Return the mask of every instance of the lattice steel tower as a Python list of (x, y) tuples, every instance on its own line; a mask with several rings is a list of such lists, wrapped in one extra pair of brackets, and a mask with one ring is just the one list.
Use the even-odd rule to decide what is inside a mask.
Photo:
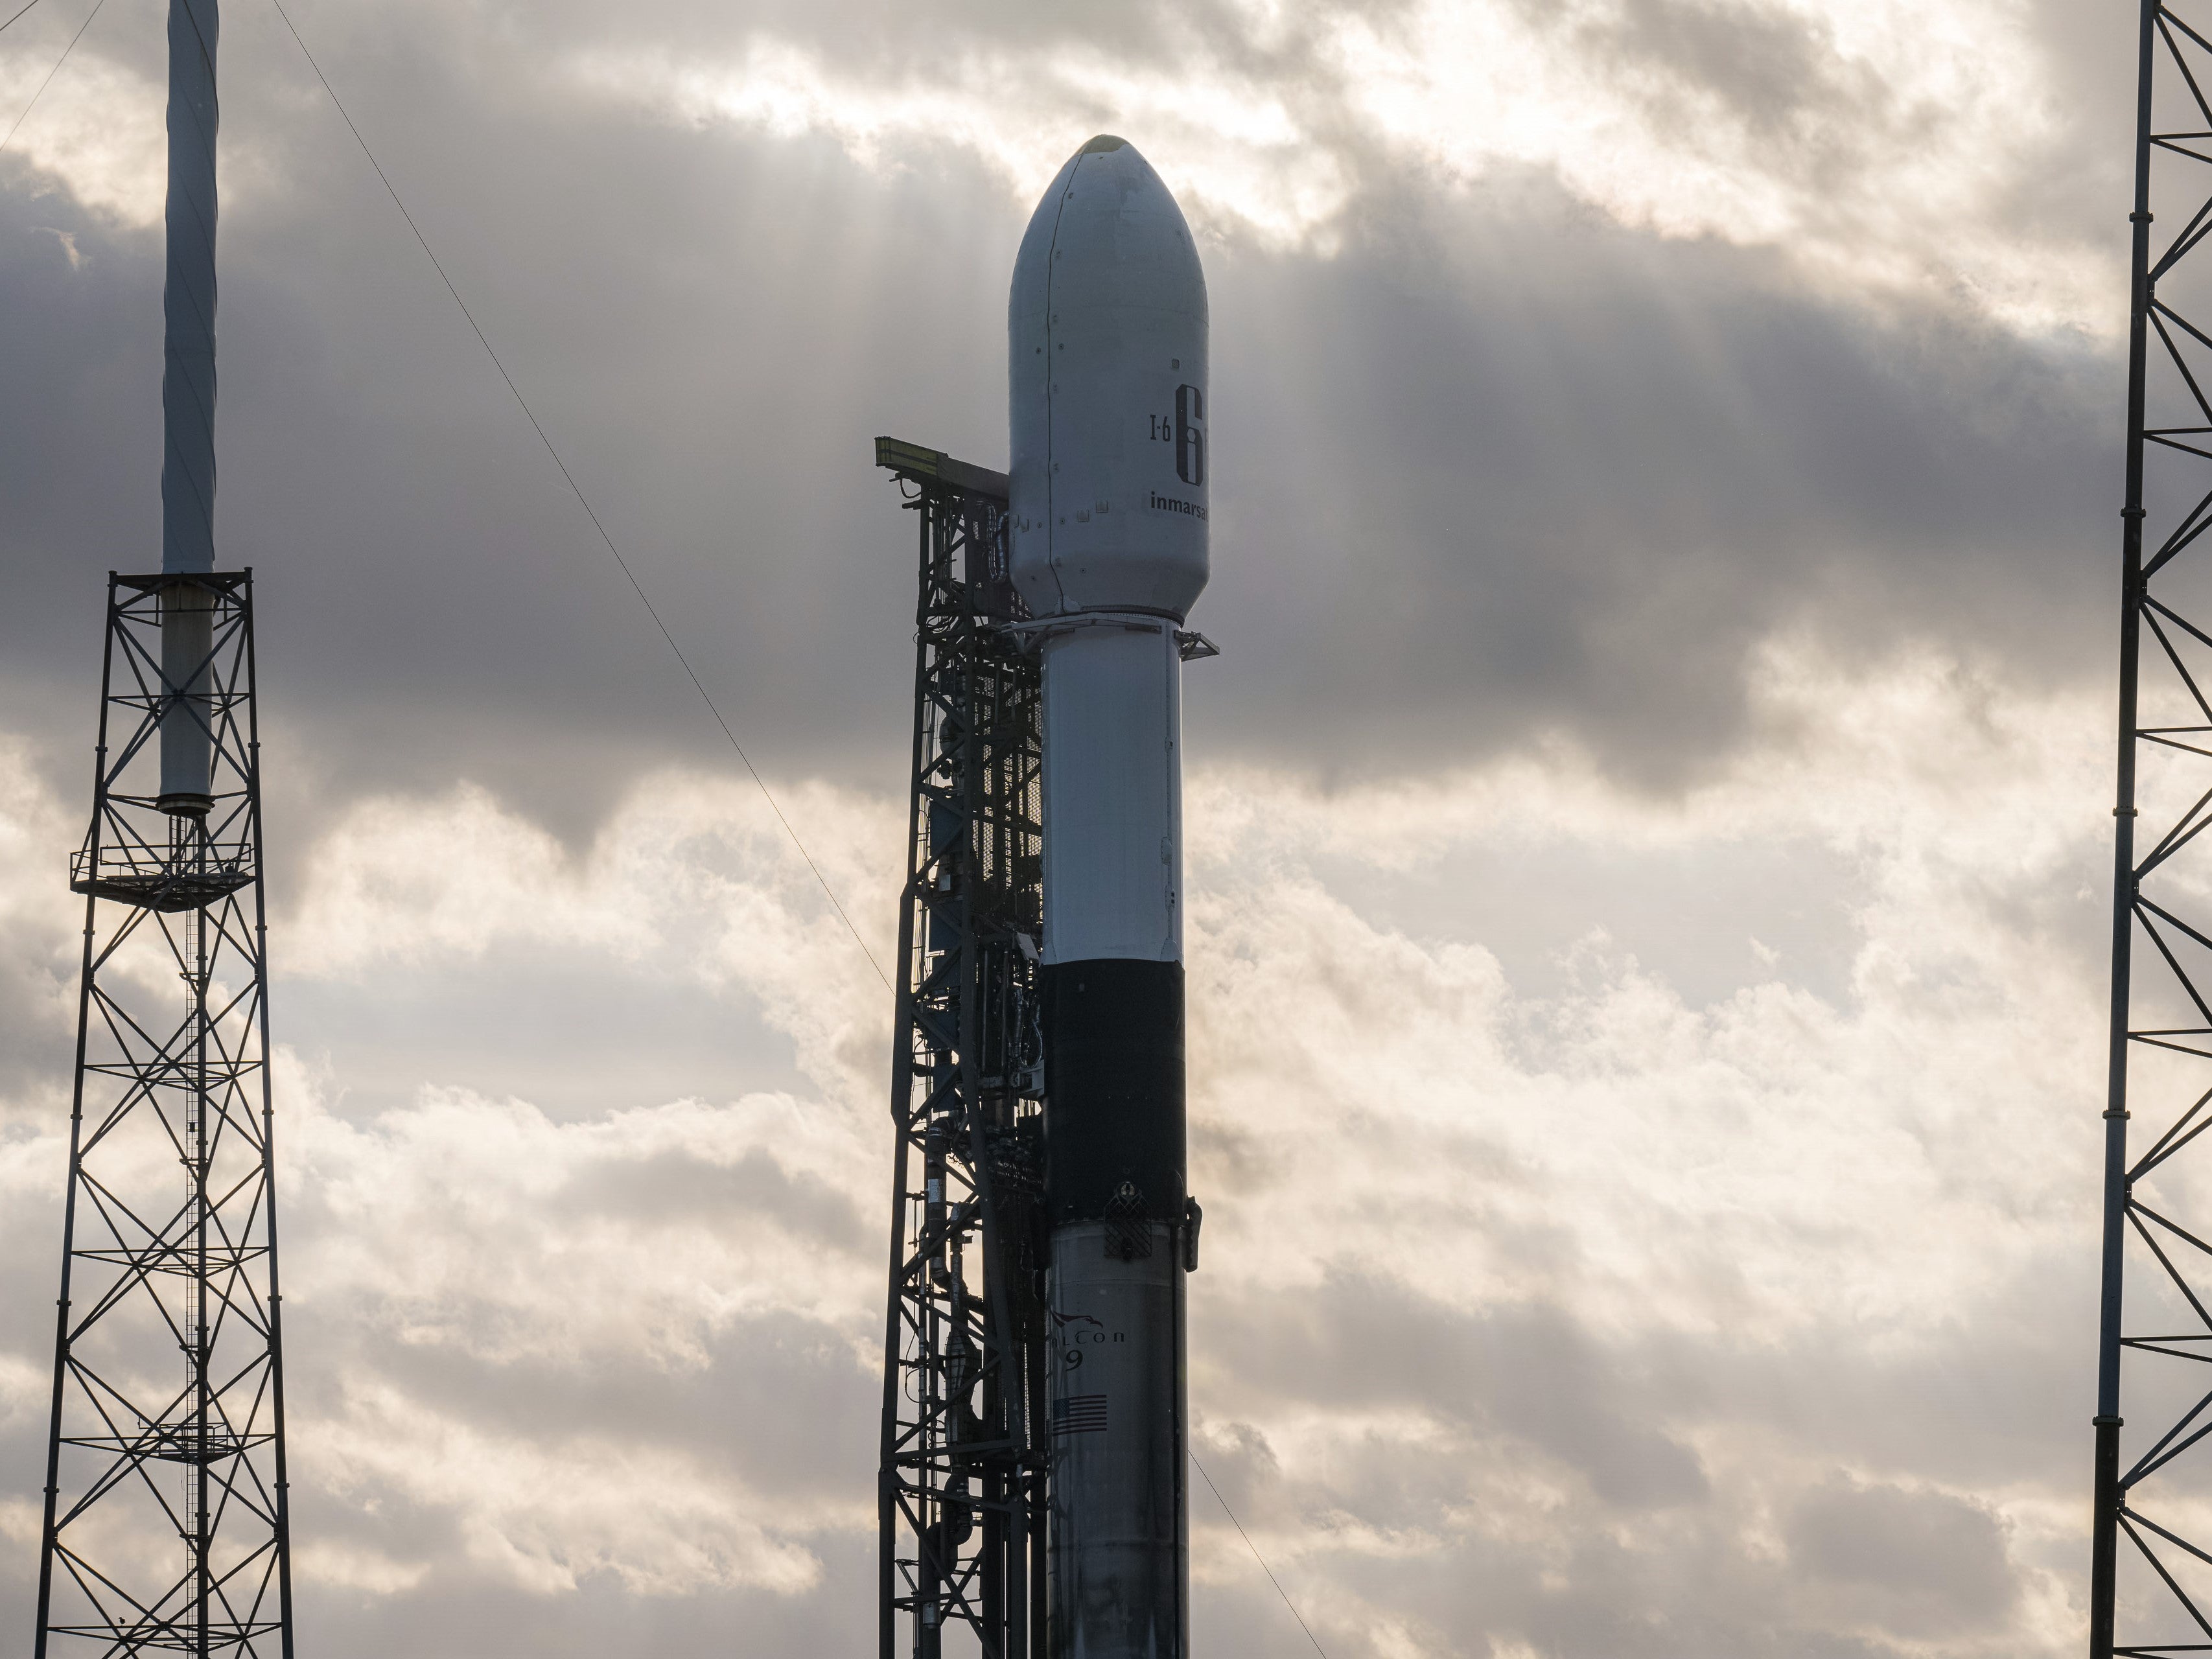
[(948, 1630), (964, 1633), (950, 1650), (993, 1659), (1040, 1659), (1045, 1651), (1044, 1303), (1042, 1296), (1042, 1047), (1036, 970), (1042, 911), (1038, 661), (1007, 628), (1023, 614), (1006, 574), (1006, 478), (923, 448), (881, 439), (877, 462), (898, 475), (918, 520), (920, 565), (909, 871), (902, 900), (891, 1106), (896, 1134), (879, 1482), (881, 1659), (895, 1659), (903, 1618), (914, 1659), (939, 1659)]
[(216, 0), (172, 0), (162, 564), (159, 574), (110, 577), (93, 812), (71, 878), (87, 908), (34, 1654), (293, 1655), (265, 976), (262, 837), (251, 572), (217, 572), (213, 554), (216, 267)]
[[(2129, 373), (2109, 1078), (2105, 1120), (2103, 1256), (2095, 1444), (2090, 1650), (2093, 1658), (2208, 1650), (2212, 1640), (2212, 1528), (2204, 1519), (2212, 1474), (2212, 1200), (2203, 1131), (2212, 1125), (2212, 869), (2201, 834), (2212, 822), (2212, 576), (2204, 532), (2212, 524), (2212, 263), (2197, 252), (2212, 223), (2212, 3), (2141, 5)], [(2166, 204), (2179, 230), (2154, 238), (2154, 208)], [(2147, 1145), (2130, 1152), (2130, 1115), (2144, 1117)], [(2123, 1439), (2123, 1407), (2139, 1425)], [(2133, 974), (2139, 940), (2144, 973)]]

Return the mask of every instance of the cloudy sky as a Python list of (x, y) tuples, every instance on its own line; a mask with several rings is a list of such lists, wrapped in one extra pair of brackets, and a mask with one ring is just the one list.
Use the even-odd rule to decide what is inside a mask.
[[(1188, 674), (1193, 1167), (1210, 1223), (1191, 1314), (1198, 1451), (1332, 1659), (1942, 1659), (2073, 1653), (2083, 1627), (2131, 18), (2062, 0), (1211, 0), (1168, 6), (287, 0), (363, 133), (878, 957), (893, 935), (911, 646), (909, 525), (869, 461), (884, 431), (1003, 465), (1003, 300), (1020, 226), (1066, 154), (1098, 131), (1139, 146), (1200, 234), (1215, 326), (1216, 578), (1194, 618), (1224, 650)], [(321, 1657), (857, 1653), (872, 1632), (873, 1422), (888, 1172), (888, 999), (643, 613), (270, 5), (234, 0), (225, 20), (220, 545), (259, 580), (301, 1651)], [(158, 560), (162, 7), (109, 0), (0, 161), (0, 1648), (27, 1650), (79, 922), (64, 872), (86, 809), (103, 572)], [(1220, 1659), (1295, 1655), (1306, 1640), (1209, 1492), (1194, 1499), (1196, 1633)], [(0, 123), (24, 108), (89, 7), (49, 0), (0, 38)]]

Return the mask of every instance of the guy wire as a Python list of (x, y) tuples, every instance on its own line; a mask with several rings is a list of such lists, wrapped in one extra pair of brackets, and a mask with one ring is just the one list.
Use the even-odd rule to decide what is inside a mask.
[(361, 149), (571, 491), (713, 717), (884, 988), (893, 988), (830, 884), (673, 636), (628, 560), (623, 555), (471, 310), (302, 37), (281, 0), (270, 1)]

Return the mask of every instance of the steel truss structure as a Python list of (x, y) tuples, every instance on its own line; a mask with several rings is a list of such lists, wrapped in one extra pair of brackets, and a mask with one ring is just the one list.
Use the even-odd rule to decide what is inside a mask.
[[(268, 1040), (251, 572), (110, 577), (94, 811), (71, 874), (87, 911), (34, 1654), (292, 1656), (293, 1647)], [(156, 806), (163, 724), (195, 724), (212, 747), (212, 805), (203, 813), (170, 814)], [(204, 661), (163, 667), (163, 608), (210, 611), (212, 648)]]
[(902, 900), (891, 1102), (896, 1141), (879, 1482), (881, 1657), (894, 1659), (903, 1616), (915, 1659), (939, 1659), (949, 1629), (969, 1632), (953, 1649), (993, 1659), (1041, 1659), (1045, 1651), (1046, 1483), (1042, 1272), (1042, 1042), (1036, 969), (1042, 921), (1040, 669), (1008, 627), (1023, 616), (1006, 571), (1006, 479), (916, 447), (879, 439), (877, 460), (896, 473), (918, 520), (920, 566), (908, 875)]

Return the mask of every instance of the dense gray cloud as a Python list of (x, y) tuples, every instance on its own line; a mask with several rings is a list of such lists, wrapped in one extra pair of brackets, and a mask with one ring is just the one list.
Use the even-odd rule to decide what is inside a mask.
[[(1858, 316), (1792, 293), (1756, 259), (1705, 244), (1658, 246), (1561, 214), (1531, 213), (1524, 198), (1504, 225), (1456, 210), (1445, 226), (1407, 208), (1387, 254), (1346, 253), (1223, 328), (1263, 376), (1255, 397), (1232, 380), (1218, 399), (1226, 422), (1249, 413), (1260, 454), (1310, 457), (1316, 464), (1222, 487), (1249, 556), (1224, 553), (1210, 603), (1227, 638), (1261, 659), (1224, 667), (1233, 734), (1279, 758), (1401, 768), (1516, 746), (1534, 732), (1560, 732), (1597, 747), (1626, 772), (1650, 775), (1711, 758), (1741, 734), (1752, 648), (1781, 626), (1804, 625), (1850, 648), (1875, 653), (1917, 634), (2063, 672), (2084, 672), (2098, 647), (2110, 378), (2093, 357), (2026, 354), (2002, 331), (1941, 316)], [(1326, 316), (1328, 329), (1299, 329), (1289, 319)]]
[[(1233, 659), (1193, 684), (1207, 740), (1334, 770), (1474, 758), (1563, 732), (1656, 781), (1709, 760), (1740, 734), (1747, 652), (1775, 627), (1802, 621), (1875, 649), (1902, 633), (1955, 634), (2045, 672), (2082, 672), (2097, 649), (2116, 402), (2110, 355), (2059, 337), (2028, 340), (1937, 291), (1874, 300), (1804, 283), (1784, 248), (1657, 240), (1614, 225), (1526, 166), (1442, 191), (1338, 120), (1330, 141), (1360, 186), (1329, 225), (1334, 258), (1218, 220), (1209, 253), (1223, 428), (1218, 574), (1204, 611)], [(884, 776), (902, 744), (905, 525), (867, 466), (868, 438), (890, 428), (994, 462), (1001, 456), (1002, 285), (1023, 203), (954, 145), (922, 143), (872, 169), (826, 139), (665, 121), (581, 91), (559, 68), (617, 44), (602, 13), (304, 17), (432, 240), (741, 734), (772, 768)], [(245, 182), (226, 226), (222, 525), (232, 558), (263, 568), (272, 708), (316, 799), (465, 773), (567, 815), (599, 810), (642, 763), (712, 757), (720, 738), (288, 40), (251, 12), (232, 24), (229, 132)], [(15, 301), (0, 348), (11, 398), (1, 463), (20, 597), (5, 621), (8, 671), (52, 744), (74, 733), (96, 571), (154, 545), (158, 235), (77, 206), (28, 163), (11, 159), (0, 272)], [(1721, 96), (1756, 126), (1811, 100), (1856, 97), (1804, 20), (1645, 4), (1577, 26), (1618, 60), (1624, 84)], [(1072, 40), (1069, 24), (977, 16), (963, 39), (1016, 50), (1155, 52), (1194, 30), (1223, 52), (1243, 38), (1222, 15), (1134, 12), (1108, 40)], [(779, 27), (774, 16), (672, 11), (647, 37), (708, 60)], [(1301, 108), (1332, 90), (1295, 31), (1244, 64)], [(112, 23), (86, 43), (155, 70), (147, 41)], [(895, 80), (899, 46), (895, 35), (846, 70)]]
[(2017, 1592), (2008, 1569), (2001, 1528), (1984, 1510), (1946, 1495), (1919, 1495), (1898, 1487), (1862, 1488), (1839, 1484), (1810, 1493), (1796, 1506), (1785, 1526), (1792, 1565), (1859, 1600), (1903, 1605), (1883, 1620), (1905, 1635), (1941, 1636), (1966, 1625), (2000, 1619)]

